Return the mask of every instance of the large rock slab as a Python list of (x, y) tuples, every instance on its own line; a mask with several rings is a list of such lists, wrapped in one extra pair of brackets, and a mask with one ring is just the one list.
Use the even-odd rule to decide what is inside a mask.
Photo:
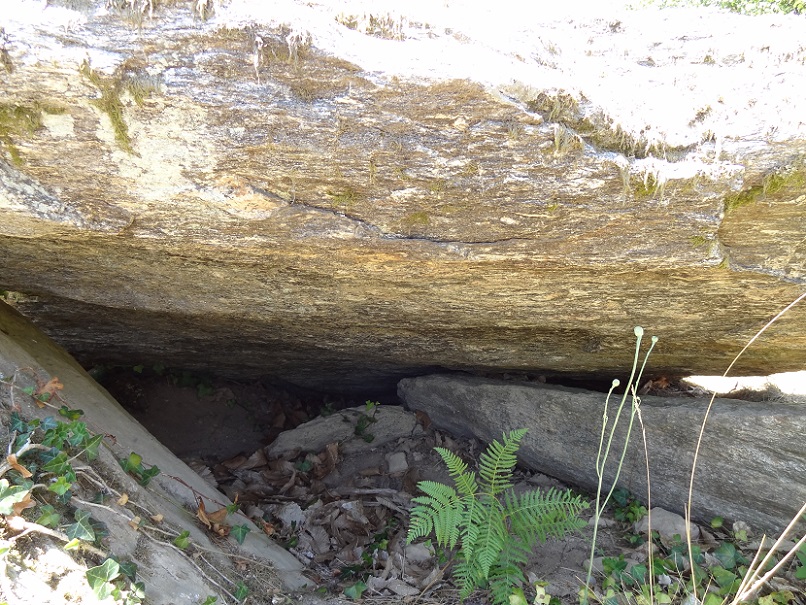
[[(69, 408), (83, 410), (82, 420), (93, 433), (107, 435), (94, 466), (110, 484), (130, 495), (128, 507), (112, 501), (105, 507), (95, 506), (89, 511), (96, 520), (106, 523), (110, 533), (103, 545), (105, 550), (121, 559), (129, 559), (138, 565), (138, 577), (145, 582), (148, 601), (157, 605), (196, 605), (212, 594), (225, 601), (229, 596), (202, 572), (198, 564), (170, 543), (170, 538), (163, 541), (147, 539), (145, 528), (138, 531), (135, 516), (164, 515), (160, 530), (188, 531), (191, 544), (202, 548), (211, 565), (224, 572), (234, 566), (232, 545), (213, 540), (194, 517), (198, 498), (205, 501), (210, 512), (231, 503), (226, 497), (212, 487), (144, 429), (62, 349), (9, 306), (0, 301), (0, 376), (14, 377), (18, 388), (42, 384), (57, 376), (65, 387), (58, 394)], [(285, 589), (298, 589), (310, 583), (301, 573), (302, 567), (295, 558), (268, 538), (246, 517), (238, 514), (234, 523), (248, 525), (251, 529), (236, 555), (254, 559), (253, 565), (268, 566)], [(133, 452), (140, 454), (145, 464), (158, 466), (162, 472), (144, 488), (122, 470), (118, 461)], [(4, 383), (2, 391), (3, 405), (16, 404), (24, 418), (58, 416), (53, 409), (36, 407), (31, 398), (17, 393), (13, 400), (8, 399), (8, 388)], [(26, 603), (30, 595), (16, 595)]]
[[(6, 0), (0, 42), (0, 288), (30, 294), (17, 307), (83, 361), (155, 361), (237, 375), (272, 374), (295, 382), (344, 390), (393, 385), (398, 377), (442, 368), (578, 374), (617, 373), (630, 362), (631, 346), (622, 334), (638, 323), (662, 337), (653, 368), (669, 374), (717, 373), (763, 322), (800, 293), (806, 272), (803, 242), (806, 170), (803, 19), (796, 16), (745, 17), (702, 10), (624, 10), (611, 3), (565, 3), (549, 10), (542, 3), (441, 7), (433, 3), (313, 4), (300, 0), (142, 3), (138, 2)], [(806, 323), (794, 313), (744, 357), (737, 372), (761, 374), (802, 368)]]
[[(474, 436), (485, 442), (500, 438), (503, 432), (518, 428), (528, 428), (518, 458), (532, 468), (593, 491), (598, 483), (595, 470), (606, 394), (578, 389), (450, 375), (434, 375), (400, 381), (398, 395), (411, 409), (426, 411), (434, 425), (459, 435)], [(774, 531), (782, 529), (795, 515), (806, 500), (806, 449), (802, 440), (806, 432), (806, 405), (716, 399), (710, 414), (698, 458), (692, 505), (692, 517), (706, 522), (715, 516), (745, 521), (758, 530)], [(693, 457), (708, 399), (694, 398), (642, 396), (640, 403), (649, 451), (652, 505), (682, 513), (687, 501)], [(619, 482), (642, 499), (646, 497), (646, 467), (640, 427), (636, 419)], [(622, 421), (615, 433), (615, 444), (624, 444), (627, 423)], [(605, 472), (606, 486), (612, 485), (616, 464), (609, 464)], [(607, 411), (612, 423), (619, 398), (613, 398)]]

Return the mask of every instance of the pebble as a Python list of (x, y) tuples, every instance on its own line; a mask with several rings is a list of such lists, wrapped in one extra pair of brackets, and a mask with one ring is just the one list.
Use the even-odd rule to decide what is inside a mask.
[(386, 456), (389, 474), (396, 474), (403, 473), (409, 469), (405, 452), (394, 452)]

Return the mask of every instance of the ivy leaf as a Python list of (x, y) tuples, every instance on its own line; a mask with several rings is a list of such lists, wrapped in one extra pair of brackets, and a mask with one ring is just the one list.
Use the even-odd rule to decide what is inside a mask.
[(184, 530), (173, 540), (173, 544), (179, 548), (184, 550), (188, 547), (189, 543), (189, 531)]
[(127, 596), (126, 604), (131, 605), (138, 604), (143, 602), (145, 598), (145, 586), (144, 582), (134, 582), (131, 586), (129, 592)]
[(25, 433), (29, 432), (29, 426), (27, 422), (23, 421), (17, 412), (12, 412), (10, 420), (10, 429), (15, 432), (20, 433)]
[(104, 435), (100, 434), (94, 436), (88, 441), (86, 443), (84, 447), (84, 454), (87, 460), (91, 461), (98, 457), (98, 450), (100, 445), (103, 440)]
[(77, 409), (78, 410), (73, 410), (69, 408), (64, 404), (59, 410), (59, 414), (64, 417), (71, 421), (74, 421), (84, 415), (83, 410)]
[(133, 452), (125, 459), (120, 460), (121, 465), (123, 469), (127, 472), (134, 473), (138, 473), (142, 468), (142, 457), (138, 454)]
[(64, 495), (71, 489), (72, 483), (67, 480), (65, 476), (60, 476), (48, 486), (48, 490), (53, 492), (60, 496)]
[(72, 422), (69, 426), (69, 433), (67, 441), (73, 447), (78, 447), (89, 438), (89, 432), (84, 422)]
[(140, 481), (139, 481), (142, 486), (147, 486), (151, 479), (156, 476), (161, 472), (159, 468), (155, 465), (150, 468), (141, 472)]
[(249, 590), (247, 586), (241, 581), (239, 581), (236, 586), (236, 589), (234, 595), (239, 602), (244, 600), (249, 594)]
[(359, 600), (364, 592), (367, 590), (367, 586), (364, 582), (360, 581), (344, 589), (344, 595), (353, 600)]
[(247, 534), (251, 531), (250, 528), (243, 524), (241, 525), (236, 525), (232, 527), (230, 533), (236, 540), (239, 544), (243, 544), (245, 538)]
[(61, 519), (60, 515), (56, 511), (52, 505), (43, 505), (40, 509), (41, 515), (36, 521), (37, 524), (52, 528), (57, 527)]
[[(95, 533), (92, 526), (89, 513), (78, 508), (74, 513), (75, 523), (68, 525), (65, 530), (65, 533), (68, 537), (91, 542), (95, 540)], [(119, 565), (115, 562), (117, 573), (119, 570)]]
[[(57, 427), (60, 423), (51, 416), (47, 416), (42, 420), (41, 425), (42, 430), (46, 432), (53, 429)], [(31, 422), (30, 425), (33, 425), (33, 422)]]
[(9, 484), (8, 480), (4, 479), (0, 479), (0, 514), (6, 515), (10, 515), (14, 514), (14, 505), (25, 500), (28, 496), (29, 490), (27, 487)]
[(731, 570), (735, 568), (737, 564), (747, 562), (734, 545), (728, 542), (723, 542), (718, 548), (713, 551), (713, 555), (721, 562), (723, 567), (727, 570)]
[(64, 452), (59, 452), (59, 454), (46, 463), (42, 468), (43, 471), (49, 472), (58, 475), (65, 475), (74, 480), (74, 475), (67, 454)]
[(129, 560), (121, 561), (114, 557), (109, 557), (116, 561), (119, 565), (119, 570), (121, 574), (129, 578), (133, 583), (136, 579), (136, 576), (138, 568), (137, 564)]
[(55, 426), (47, 430), (43, 438), (42, 444), (48, 446), (52, 446), (60, 449), (68, 434), (68, 429), (67, 425), (61, 422), (57, 422)]
[(25, 432), (27, 433), (22, 433), (18, 435), (14, 443), (13, 449), (16, 451), (20, 449), (29, 442), (30, 438), (31, 438), (32, 432)]
[(89, 585), (93, 592), (99, 600), (103, 600), (111, 596), (116, 587), (111, 582), (120, 575), (120, 568), (118, 563), (112, 559), (108, 559), (101, 565), (88, 569), (85, 574)]

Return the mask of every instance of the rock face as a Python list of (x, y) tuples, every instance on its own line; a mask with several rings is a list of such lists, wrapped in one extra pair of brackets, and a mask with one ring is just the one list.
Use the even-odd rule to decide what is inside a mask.
[[(335, 9), (301, 2), (155, 2), (153, 13), (139, 11), (140, 2), (7, 0), (0, 46), (0, 288), (28, 294), (17, 307), (83, 361), (139, 360), (239, 375), (272, 374), (298, 383), (344, 390), (392, 385), (397, 378), (438, 368), (535, 371), (575, 375), (620, 373), (630, 362), (630, 328), (638, 323), (661, 338), (652, 370), (667, 374), (718, 373), (761, 325), (800, 293), (806, 274), (804, 87), (806, 51), (801, 44), (802, 17), (741, 17), (689, 11), (623, 11), (608, 5), (589, 7), (582, 17), (546, 13), (524, 14), (522, 5), (387, 12), (383, 4)], [(806, 359), (804, 311), (794, 312), (746, 354), (737, 373), (799, 370)]]
[[(128, 495), (128, 502), (116, 501), (119, 494), (111, 497), (106, 506), (93, 506), (89, 511), (94, 519), (107, 525), (110, 534), (103, 542), (103, 551), (122, 560), (130, 560), (138, 565), (138, 580), (144, 580), (148, 601), (158, 605), (194, 605), (211, 595), (224, 599), (230, 597), (216, 582), (211, 582), (196, 562), (170, 543), (171, 537), (187, 530), (191, 543), (202, 548), (214, 566), (226, 574), (234, 565), (233, 544), (211, 539), (194, 516), (198, 507), (197, 498), (207, 503), (209, 513), (231, 503), (152, 436), (140, 425), (65, 352), (9, 306), (0, 301), (0, 376), (14, 381), (16, 391), (11, 395), (6, 381), (0, 389), (0, 402), (4, 406), (15, 406), (25, 420), (47, 416), (61, 418), (53, 409), (36, 407), (32, 398), (22, 393), (23, 388), (45, 384), (50, 378), (57, 377), (65, 387), (59, 393), (61, 403), (74, 410), (80, 409), (85, 413), (81, 418), (93, 434), (106, 435), (94, 466), (96, 481), (103, 480)], [(309, 584), (297, 560), (267, 537), (245, 516), (238, 514), (228, 520), (233, 524), (245, 524), (252, 530), (236, 553), (238, 557), (253, 559), (258, 565), (269, 566), (285, 589), (298, 589)], [(146, 465), (155, 465), (162, 471), (145, 488), (123, 471), (118, 461), (133, 452), (138, 453)], [(4, 595), (12, 602), (28, 602), (34, 587), (21, 584), (14, 587), (27, 593), (19, 595)], [(158, 523), (142, 522), (141, 517), (159, 514), (164, 518)], [(153, 539), (154, 533), (149, 531), (154, 526), (166, 540)], [(55, 591), (56, 579), (51, 586)]]
[[(596, 464), (606, 395), (583, 390), (451, 375), (435, 375), (400, 381), (399, 396), (410, 408), (426, 412), (434, 425), (460, 435), (476, 437), (488, 443), (506, 431), (528, 427), (518, 459), (534, 469), (594, 491), (597, 485)], [(806, 486), (802, 478), (806, 468), (806, 455), (801, 444), (806, 430), (806, 409), (803, 404), (768, 404), (717, 398), (711, 410), (699, 453), (692, 504), (692, 518), (707, 522), (715, 516), (744, 521), (756, 530), (779, 531), (796, 515), (806, 498)], [(649, 454), (652, 505), (682, 513), (687, 502), (693, 457), (708, 399), (643, 396), (640, 403)], [(646, 495), (646, 466), (640, 426), (636, 419), (618, 483), (643, 499)], [(612, 462), (624, 442), (628, 421), (623, 419), (616, 428), (612, 460), (605, 467), (605, 486), (612, 486), (616, 465)], [(613, 397), (608, 412), (612, 427), (620, 397)]]

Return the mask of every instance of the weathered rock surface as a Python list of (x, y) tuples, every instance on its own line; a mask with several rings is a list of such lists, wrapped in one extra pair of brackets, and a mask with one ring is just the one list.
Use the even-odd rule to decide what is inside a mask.
[[(533, 469), (596, 491), (596, 463), (606, 394), (568, 388), (449, 375), (432, 376), (401, 380), (398, 393), (410, 408), (426, 412), (434, 425), (459, 435), (474, 436), (486, 442), (499, 438), (504, 431), (528, 427), (518, 458)], [(692, 504), (692, 517), (707, 522), (716, 515), (747, 522), (757, 530), (780, 530), (791, 520), (806, 500), (806, 452), (803, 448), (803, 436), (806, 432), (806, 407), (802, 404), (775, 404), (716, 399), (710, 414), (699, 454)], [(708, 399), (643, 396), (640, 403), (650, 459), (652, 504), (681, 514), (687, 501), (694, 452)], [(640, 430), (637, 419), (618, 483), (640, 497), (646, 497), (646, 466)], [(615, 433), (616, 452), (625, 441), (627, 421), (621, 421)], [(616, 464), (606, 465), (605, 479), (612, 485)], [(612, 398), (608, 413), (612, 425), (619, 398)]]
[[(136, 517), (160, 513), (165, 517), (159, 527), (164, 530), (188, 531), (190, 542), (204, 549), (212, 565), (225, 572), (234, 565), (230, 553), (221, 541), (213, 541), (193, 515), (198, 508), (196, 497), (203, 499), (211, 512), (229, 503), (225, 496), (213, 488), (145, 430), (64, 351), (10, 307), (0, 301), (0, 376), (14, 377), (18, 388), (47, 382), (51, 377), (58, 377), (65, 387), (59, 394), (69, 408), (84, 410), (82, 419), (93, 433), (107, 435), (93, 468), (100, 468), (103, 479), (129, 495), (128, 506), (112, 502), (106, 507), (94, 507), (89, 511), (95, 519), (106, 524), (110, 532), (103, 547), (121, 559), (129, 559), (138, 565), (139, 579), (144, 581), (149, 603), (196, 605), (212, 594), (226, 600), (228, 596), (201, 574), (198, 564), (170, 544), (170, 537), (164, 541), (148, 539), (146, 528), (138, 530)], [(299, 588), (309, 583), (301, 573), (301, 566), (289, 553), (272, 542), (247, 518), (239, 514), (235, 523), (248, 525), (251, 529), (238, 553), (256, 559), (258, 565), (270, 566), (287, 589)], [(133, 452), (140, 454), (146, 464), (158, 466), (163, 471), (144, 488), (122, 470), (118, 461)], [(17, 393), (13, 400), (25, 418), (58, 416), (53, 409), (36, 407), (31, 398)], [(30, 594), (6, 595), (13, 602), (29, 602)], [(9, 403), (7, 385), (2, 390), (5, 405)], [(31, 590), (20, 584), (19, 590)]]
[[(383, 4), (318, 5), (296, 1), (157, 2), (153, 15), (130, 8), (148, 2), (6, 0), (0, 42), (0, 288), (30, 294), (17, 307), (82, 360), (162, 362), (238, 375), (272, 374), (300, 383), (346, 389), (393, 385), (396, 378), (437, 368), (616, 374), (630, 363), (629, 330), (638, 323), (662, 338), (652, 369), (670, 374), (719, 373), (755, 330), (801, 291), (806, 275), (805, 55), (801, 16), (748, 17), (699, 11), (625, 11), (604, 3), (573, 15), (549, 13), (542, 3), (429, 9), (412, 4), (404, 15)], [(802, 368), (806, 356), (804, 311), (794, 312), (746, 354), (736, 372), (761, 374)]]

